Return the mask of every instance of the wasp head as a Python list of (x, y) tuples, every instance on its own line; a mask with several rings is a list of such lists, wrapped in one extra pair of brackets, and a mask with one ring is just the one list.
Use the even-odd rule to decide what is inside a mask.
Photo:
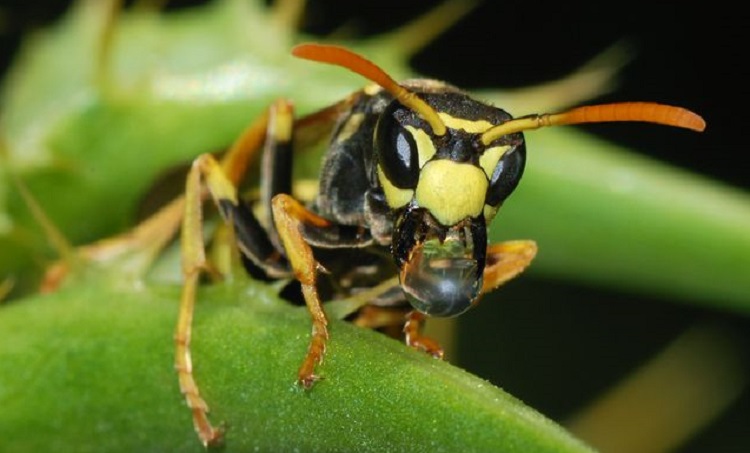
[(466, 311), (477, 299), (481, 290), (487, 247), (487, 227), (502, 203), (516, 187), (523, 173), (525, 158), (524, 137), (519, 133), (504, 136), (487, 144), (482, 141), (482, 132), (512, 119), (506, 112), (479, 102), (460, 92), (448, 91), (436, 93), (420, 93), (420, 97), (437, 113), (445, 128), (442, 135), (437, 134), (432, 126), (413, 110), (394, 99), (381, 115), (376, 128), (374, 140), (376, 163), (374, 170), (394, 218), (392, 252), (399, 269), (400, 281), (408, 300), (418, 311), (435, 316), (454, 316)]

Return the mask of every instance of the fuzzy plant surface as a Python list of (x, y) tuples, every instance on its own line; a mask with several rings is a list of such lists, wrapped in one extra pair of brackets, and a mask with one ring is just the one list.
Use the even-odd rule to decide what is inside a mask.
[[(16, 281), (16, 291), (0, 311), (0, 451), (201, 451), (179, 392), (173, 365), (173, 335), (179, 297), (179, 261), (161, 258), (155, 268), (147, 251), (97, 264), (77, 259), (67, 282), (54, 294), (38, 295), (31, 288), (54, 253), (18, 186), (27, 187), (47, 217), (70, 243), (80, 245), (122, 232), (134, 226), (145, 199), (163, 176), (201, 153), (222, 150), (277, 97), (291, 98), (299, 115), (327, 106), (363, 85), (362, 79), (341, 69), (295, 60), (288, 53), (293, 44), (312, 39), (294, 31), (292, 9), (269, 10), (259, 2), (216, 0), (199, 7), (169, 13), (131, 9), (115, 14), (117, 1), (81, 1), (56, 25), (29, 37), (5, 81), (0, 126), (0, 284)], [(194, 329), (195, 374), (216, 423), (227, 423), (226, 451), (302, 451), (591, 451), (588, 447), (552, 421), (491, 384), (443, 362), (436, 361), (379, 334), (354, 327), (333, 316), (330, 347), (321, 371), (325, 378), (307, 393), (294, 385), (295, 373), (308, 345), (309, 317), (303, 308), (289, 306), (277, 297), (277, 287), (242, 278), (200, 290)], [(579, 131), (560, 128), (526, 134), (531, 157), (519, 189), (501, 210), (490, 239), (536, 239), (542, 250), (531, 269), (539, 275), (651, 294), (743, 313), (750, 311), (750, 195), (643, 157)], [(446, 3), (439, 13), (389, 34), (361, 40), (337, 41), (377, 62), (398, 80), (416, 76), (405, 61), (421, 44), (437, 30), (467, 9), (459, 1)], [(582, 90), (572, 99), (543, 101), (515, 114), (558, 109), (595, 93)], [(316, 176), (320, 150), (301, 157), (297, 175)], [(512, 101), (501, 92), (481, 92), (482, 97), (502, 106)], [(591, 86), (606, 86), (606, 70)]]
[[(327, 359), (321, 370), (323, 379), (309, 392), (296, 385), (296, 370), (306, 350), (309, 327), (307, 311), (278, 300), (273, 291), (259, 286), (234, 284), (214, 287), (200, 293), (203, 302), (196, 315), (194, 351), (196, 377), (211, 407), (214, 422), (226, 425), (225, 451), (420, 451), (587, 452), (591, 450), (556, 424), (493, 385), (458, 368), (408, 348), (380, 334), (340, 321), (333, 322)], [(173, 366), (173, 328), (178, 288), (115, 289), (105, 280), (5, 307), (0, 325), (5, 340), (0, 348), (0, 398), (4, 409), (0, 415), (3, 452), (48, 451), (199, 451), (203, 449), (192, 429), (191, 414), (182, 403)]]

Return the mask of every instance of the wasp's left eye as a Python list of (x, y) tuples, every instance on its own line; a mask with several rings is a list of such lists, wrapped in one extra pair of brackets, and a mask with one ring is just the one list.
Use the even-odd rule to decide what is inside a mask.
[(407, 129), (402, 126), (394, 116), (394, 110), (398, 108), (404, 109), (395, 101), (382, 115), (377, 127), (375, 135), (375, 144), (377, 148), (378, 162), (388, 180), (396, 187), (404, 189), (412, 189), (416, 187), (419, 175), (419, 164), (417, 146), (413, 136)]
[(524, 171), (525, 163), (525, 146), (522, 142), (512, 151), (505, 154), (500, 160), (495, 168), (491, 177), (486, 196), (485, 203), (491, 206), (497, 206), (501, 203), (511, 194), (518, 184)]

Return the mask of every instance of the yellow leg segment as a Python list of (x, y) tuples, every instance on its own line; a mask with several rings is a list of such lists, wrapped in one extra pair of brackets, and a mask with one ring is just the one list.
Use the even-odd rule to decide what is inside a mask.
[(177, 371), (181, 393), (185, 396), (187, 405), (191, 409), (195, 429), (204, 446), (219, 443), (222, 437), (222, 430), (213, 427), (208, 419), (208, 406), (201, 396), (193, 375), (190, 347), (192, 321), (197, 287), (201, 271), (205, 270), (206, 264), (202, 225), (201, 173), (217, 163), (209, 156), (204, 155), (196, 159), (188, 176), (185, 197), (185, 213), (183, 218), (181, 239), (182, 261), (182, 270), (184, 277), (184, 282), (175, 337), (176, 354), (175, 359), (175, 367)]
[(301, 232), (301, 227), (306, 224), (318, 227), (325, 227), (330, 225), (329, 221), (309, 211), (301, 204), (289, 195), (279, 194), (273, 198), (272, 203), (274, 222), (296, 278), (301, 284), (303, 294), (307, 307), (312, 319), (312, 334), (307, 354), (298, 372), (298, 381), (304, 388), (309, 389), (320, 378), (315, 373), (315, 367), (322, 362), (325, 352), (328, 337), (327, 320), (317, 290), (316, 281), (319, 264), (315, 261), (310, 245), (305, 242)]

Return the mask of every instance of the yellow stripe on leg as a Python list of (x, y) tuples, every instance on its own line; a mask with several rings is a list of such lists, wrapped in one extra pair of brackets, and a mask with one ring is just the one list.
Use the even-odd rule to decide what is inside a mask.
[(193, 166), (198, 169), (205, 181), (209, 191), (214, 199), (218, 202), (220, 200), (230, 200), (234, 205), (238, 205), (237, 189), (230, 179), (227, 177), (218, 161), (211, 154), (203, 154), (195, 160)]

